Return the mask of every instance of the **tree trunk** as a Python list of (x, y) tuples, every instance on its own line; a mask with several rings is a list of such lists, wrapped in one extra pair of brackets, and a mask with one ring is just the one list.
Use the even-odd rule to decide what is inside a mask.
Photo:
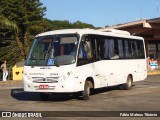
[(15, 35), (17, 44), (20, 51), (20, 55), (24, 58), (25, 58), (25, 52), (24, 54), (22, 43), (21, 43), (17, 32), (15, 30)]
[(24, 35), (24, 46), (25, 58), (27, 57), (28, 53), (28, 49), (29, 49), (28, 45), (27, 32), (25, 32)]

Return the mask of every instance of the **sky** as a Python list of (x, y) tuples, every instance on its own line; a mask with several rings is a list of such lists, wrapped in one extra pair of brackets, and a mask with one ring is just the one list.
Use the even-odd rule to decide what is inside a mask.
[(80, 21), (86, 23), (91, 24), (96, 27), (100, 27), (111, 26), (113, 25), (126, 23), (139, 20), (140, 19), (150, 19), (160, 17), (160, 0), (40, 0), (40, 1), (47, 10), (44, 17), (49, 19), (52, 20), (67, 20), (71, 22), (72, 23), (78, 21)]

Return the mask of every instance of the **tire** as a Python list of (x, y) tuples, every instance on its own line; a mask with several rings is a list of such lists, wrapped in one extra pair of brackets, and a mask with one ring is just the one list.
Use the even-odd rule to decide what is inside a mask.
[(40, 93), (40, 97), (42, 101), (47, 101), (49, 98), (49, 94), (44, 93)]
[(130, 75), (127, 77), (127, 81), (124, 85), (123, 83), (123, 88), (126, 90), (128, 90), (132, 88), (133, 82), (132, 77)]
[(89, 82), (87, 81), (86, 80), (84, 87), (84, 91), (82, 91), (82, 94), (83, 100), (89, 100), (90, 92)]

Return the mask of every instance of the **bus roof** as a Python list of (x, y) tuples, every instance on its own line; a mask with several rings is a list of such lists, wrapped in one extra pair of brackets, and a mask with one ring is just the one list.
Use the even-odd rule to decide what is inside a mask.
[(46, 32), (36, 35), (36, 37), (51, 35), (58, 34), (81, 34), (79, 35), (88, 34), (95, 34), (100, 35), (111, 36), (115, 37), (130, 38), (139, 39), (143, 39), (142, 37), (134, 36), (129, 33), (129, 32), (121, 30), (111, 29), (106, 29), (108, 30), (104, 29), (106, 30), (100, 29), (99, 30), (97, 29), (98, 30), (86, 28), (84, 29), (69, 29), (55, 30)]

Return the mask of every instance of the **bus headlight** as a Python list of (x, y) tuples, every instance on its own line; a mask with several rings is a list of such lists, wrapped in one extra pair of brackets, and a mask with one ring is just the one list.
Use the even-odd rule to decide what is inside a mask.
[(64, 74), (60, 77), (60, 81), (64, 81), (70, 77), (73, 73), (72, 71), (70, 72), (68, 72)]
[(63, 80), (66, 80), (66, 76), (64, 74), (63, 76)]
[(26, 73), (24, 73), (24, 75), (27, 79), (28, 80), (32, 80), (32, 77), (30, 76)]
[(67, 72), (68, 77), (70, 74), (70, 72)]
[(25, 76), (27, 76), (27, 73), (24, 73)]
[(73, 74), (72, 70), (71, 72), (67, 72), (67, 74), (69, 77), (72, 73)]
[(59, 80), (61, 82), (66, 80), (66, 76), (64, 75), (62, 75)]
[(27, 75), (27, 80), (32, 80), (32, 77), (28, 76)]

